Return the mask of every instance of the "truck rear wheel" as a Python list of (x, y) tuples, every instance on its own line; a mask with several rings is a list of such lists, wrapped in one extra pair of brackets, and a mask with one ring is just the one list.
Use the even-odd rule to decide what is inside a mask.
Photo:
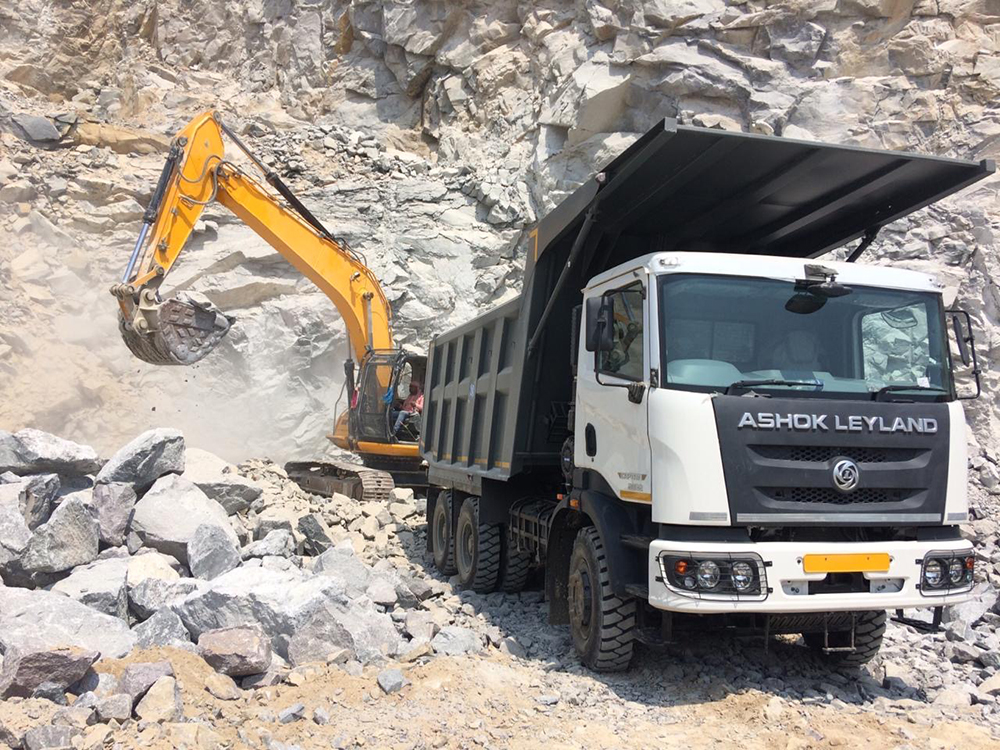
[(512, 549), (509, 539), (504, 539), (504, 552), (500, 575), (499, 589), (506, 593), (516, 593), (521, 591), (526, 583), (532, 567), (532, 558), (529, 554)]
[(636, 621), (636, 604), (634, 599), (616, 597), (611, 588), (610, 577), (602, 540), (596, 527), (585, 527), (578, 532), (570, 558), (568, 588), (569, 612), (571, 633), (575, 648), (584, 664), (597, 672), (613, 672), (627, 670), (632, 656)]
[(502, 553), (501, 527), (497, 525), (480, 524), (479, 519), (479, 498), (469, 497), (464, 502), (459, 513), (455, 536), (455, 561), (461, 585), (478, 593), (488, 593), (495, 590), (499, 581)]
[[(860, 667), (873, 659), (877, 654), (881, 646), (886, 627), (886, 611), (874, 611), (858, 612), (854, 624), (854, 651), (824, 651), (824, 632), (803, 633), (803, 639), (808, 647), (815, 651), (824, 662), (833, 667), (848, 669)], [(850, 630), (828, 632), (828, 645), (832, 648), (848, 647), (851, 643), (851, 634)]]
[(453, 496), (451, 491), (445, 490), (439, 494), (435, 503), (430, 525), (431, 543), (432, 554), (436, 568), (443, 574), (448, 576), (456, 574), (455, 555), (455, 537), (453, 520)]

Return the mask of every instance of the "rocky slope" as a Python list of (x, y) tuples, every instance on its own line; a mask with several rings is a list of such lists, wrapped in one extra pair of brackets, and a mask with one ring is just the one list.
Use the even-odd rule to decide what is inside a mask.
[[(178, 286), (205, 291), (241, 321), (220, 352), (192, 370), (157, 370), (129, 359), (114, 330), (113, 302), (104, 290), (120, 273), (158, 169), (165, 139), (200, 109), (218, 108), (339, 234), (364, 253), (393, 300), (399, 339), (411, 346), (517, 292), (526, 227), (599, 166), (663, 116), (699, 125), (982, 159), (996, 156), (1000, 131), (1000, 12), (991, 0), (833, 0), (777, 3), (674, 0), (586, 0), (542, 3), (360, 0), (217, 2), (196, 12), (179, 0), (75, 0), (65, 3), (30, 0), (0, 10), (0, 372), (7, 397), (0, 406), (0, 426), (41, 426), (110, 450), (132, 433), (157, 424), (177, 425), (229, 458), (315, 456), (324, 450), (347, 344), (330, 303), (222, 208), (208, 211), (173, 278)], [(996, 178), (882, 232), (869, 258), (935, 270), (977, 321), (988, 394), (992, 392), (997, 324), (998, 182)], [(1000, 490), (997, 411), (988, 397), (973, 405), (973, 478), (988, 491)], [(72, 115), (55, 122), (67, 136), (60, 142), (26, 142), (18, 115)]]
[(390, 502), (363, 504), (342, 496), (323, 498), (304, 492), (270, 461), (254, 460), (235, 466), (187, 444), (179, 431), (163, 428), (142, 433), (104, 461), (94, 449), (35, 430), (0, 434), (0, 742), (15, 748), (187, 747), (191, 748), (394, 747), (643, 747), (732, 746), (767, 748), (793, 734), (806, 747), (841, 747), (861, 735), (870, 747), (993, 747), (1000, 738), (999, 539), (997, 524), (983, 519), (963, 529), (977, 543), (977, 586), (974, 601), (947, 610), (944, 629), (932, 636), (890, 621), (882, 653), (861, 671), (839, 673), (818, 662), (795, 637), (739, 639), (714, 633), (691, 634), (665, 650), (637, 649), (631, 673), (599, 676), (580, 666), (565, 627), (549, 626), (538, 579), (518, 594), (475, 595), (436, 573), (427, 550), (423, 499), (396, 489)]

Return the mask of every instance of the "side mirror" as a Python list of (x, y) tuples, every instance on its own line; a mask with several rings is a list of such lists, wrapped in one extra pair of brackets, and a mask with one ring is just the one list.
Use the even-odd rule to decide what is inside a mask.
[(976, 352), (971, 318), (967, 311), (961, 310), (948, 310), (947, 313), (951, 320), (952, 328), (960, 360), (965, 367), (970, 367), (975, 386), (975, 391), (967, 395), (958, 394), (959, 399), (975, 399), (981, 394), (981, 385), (980, 372)]
[(960, 358), (962, 362), (966, 366), (970, 364), (970, 354), (968, 344), (972, 337), (967, 335), (964, 328), (961, 315), (956, 312), (952, 312), (951, 317), (953, 329)]
[(598, 352), (611, 351), (613, 347), (613, 314), (611, 300), (605, 297), (596, 297), (586, 300), (586, 350), (592, 352)]

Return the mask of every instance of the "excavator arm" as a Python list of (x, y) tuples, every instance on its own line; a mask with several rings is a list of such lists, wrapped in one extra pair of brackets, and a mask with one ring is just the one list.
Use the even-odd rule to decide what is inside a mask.
[[(221, 203), (263, 238), (330, 298), (344, 320), (355, 357), (361, 362), (368, 351), (392, 348), (391, 309), (379, 282), (361, 258), (343, 242), (335, 239), (273, 172), (260, 162), (213, 111), (197, 116), (175, 138), (143, 222), (143, 226), (122, 279), (110, 291), (118, 299), (120, 331), (126, 344), (137, 357), (153, 364), (187, 365), (198, 361), (220, 343), (233, 321), (200, 295), (182, 294), (166, 300), (160, 297), (160, 287), (180, 255), (204, 207), (214, 201)], [(285, 204), (251, 176), (225, 158), (223, 134), (247, 154)]]

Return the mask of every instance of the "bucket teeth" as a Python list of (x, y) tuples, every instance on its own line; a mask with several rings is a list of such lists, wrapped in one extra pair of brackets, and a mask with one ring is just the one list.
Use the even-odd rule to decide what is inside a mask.
[(203, 295), (181, 294), (157, 306), (157, 329), (147, 332), (138, 332), (119, 314), (119, 328), (124, 342), (136, 357), (151, 364), (162, 365), (190, 365), (200, 360), (216, 347), (229, 331), (234, 319), (225, 315)]

